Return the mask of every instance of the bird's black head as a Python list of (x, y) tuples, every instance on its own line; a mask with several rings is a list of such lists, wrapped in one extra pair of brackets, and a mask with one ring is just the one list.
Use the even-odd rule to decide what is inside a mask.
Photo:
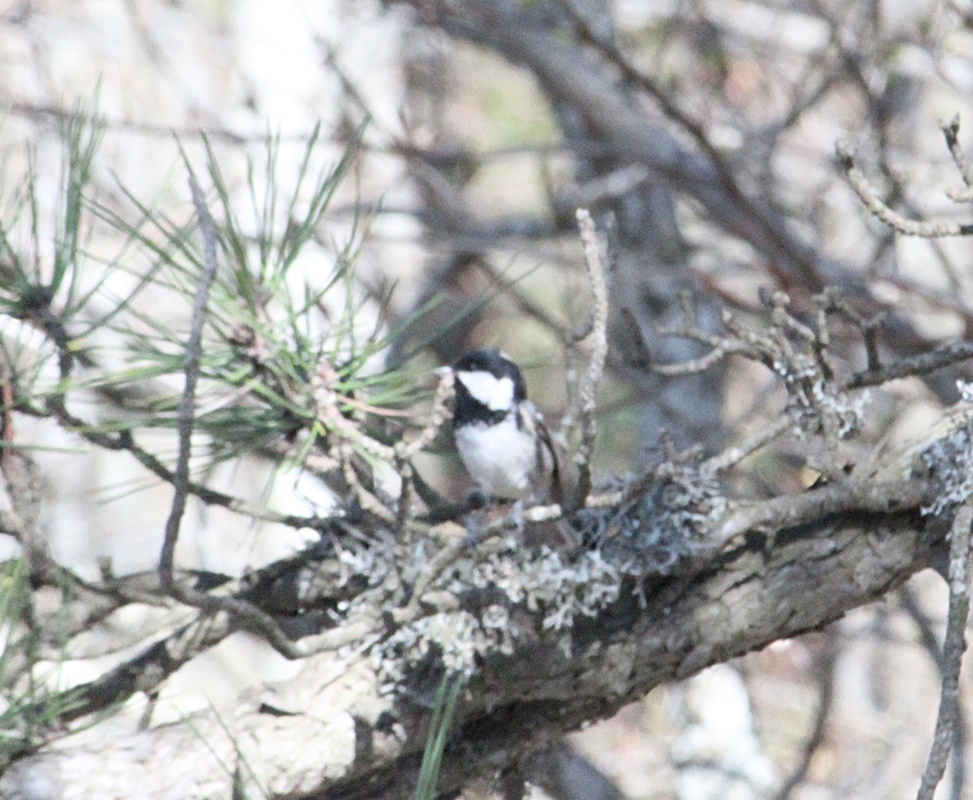
[(452, 368), (456, 376), (456, 397), (454, 426), (477, 422), (494, 423), (501, 421), (516, 404), (526, 400), (526, 385), (519, 367), (499, 350), (494, 348), (471, 350), (454, 363)]

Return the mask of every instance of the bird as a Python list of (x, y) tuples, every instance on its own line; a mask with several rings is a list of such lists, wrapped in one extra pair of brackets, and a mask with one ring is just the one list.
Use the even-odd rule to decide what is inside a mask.
[(479, 491), (491, 501), (523, 501), (531, 499), (563, 505), (564, 498), (557, 452), (541, 414), (527, 396), (525, 380), (519, 367), (506, 353), (494, 348), (470, 350), (450, 367), (455, 377), (455, 395), (452, 428), (460, 457)]

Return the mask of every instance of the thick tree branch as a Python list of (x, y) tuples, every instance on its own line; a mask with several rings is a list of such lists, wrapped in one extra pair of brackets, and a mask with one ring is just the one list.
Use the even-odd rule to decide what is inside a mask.
[[(523, 752), (525, 744), (540, 744), (589, 720), (603, 718), (660, 683), (689, 676), (704, 667), (822, 625), (892, 589), (928, 563), (943, 541), (942, 527), (928, 523), (918, 510), (925, 500), (909, 480), (882, 484), (873, 491), (827, 487), (771, 502), (760, 512), (746, 511), (752, 527), (743, 526), (738, 513), (716, 524), (737, 534), (685, 561), (675, 574), (633, 584), (591, 620), (577, 618), (572, 629), (545, 628), (543, 612), (516, 609), (516, 627), (533, 632), (514, 641), (512, 651), (481, 660), (458, 706), (456, 743), (447, 754), (440, 790), (452, 791)], [(233, 778), (225, 770), (240, 759), (261, 785), (277, 793), (309, 792), (328, 797), (409, 797), (421, 755), (428, 710), (421, 699), (439, 678), (431, 651), (422, 670), (403, 661), (400, 685), (389, 684), (389, 665), (359, 655), (375, 640), (361, 629), (344, 631), (348, 647), (309, 659), (299, 678), (279, 689), (282, 714), (267, 714), (266, 698), (245, 703), (230, 721), (206, 713), (193, 719), (191, 726), (168, 727), (144, 734), (154, 739), (146, 761), (130, 762), (127, 747), (110, 739), (76, 751), (68, 747), (20, 765), (21, 774), (34, 763), (75, 775), (86, 773), (80, 766), (92, 758), (111, 774), (117, 797), (133, 796), (146, 770), (163, 769), (164, 752), (196, 752), (194, 759), (165, 765), (172, 782), (156, 791), (155, 797), (199, 798), (221, 782), (228, 792)], [(75, 779), (66, 797), (90, 796), (91, 786)], [(426, 605), (431, 620), (463, 612)], [(207, 742), (208, 749), (191, 746), (187, 738)], [(787, 500), (804, 510), (787, 511)], [(459, 597), (461, 608), (475, 596)]]

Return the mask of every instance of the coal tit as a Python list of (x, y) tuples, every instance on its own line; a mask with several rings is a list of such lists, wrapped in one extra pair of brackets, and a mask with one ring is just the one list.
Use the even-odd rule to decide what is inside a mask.
[(453, 429), (457, 447), (464, 464), (479, 489), (490, 499), (519, 501), (530, 498), (557, 503), (563, 502), (557, 455), (548, 431), (538, 410), (527, 398), (525, 381), (519, 367), (502, 352), (491, 348), (470, 351), (451, 366), (455, 377), (455, 397)]

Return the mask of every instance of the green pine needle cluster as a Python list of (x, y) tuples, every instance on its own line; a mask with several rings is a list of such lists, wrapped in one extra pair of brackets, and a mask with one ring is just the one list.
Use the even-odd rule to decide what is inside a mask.
[[(203, 139), (207, 201), (218, 228), (219, 271), (209, 299), (200, 364), (193, 451), (195, 471), (274, 442), (273, 452), (296, 460), (337, 434), (320, 414), (314, 386), (323, 379), (340, 400), (342, 415), (358, 414), (358, 424), (381, 430), (382, 408), (399, 405), (415, 394), (415, 379), (406, 371), (379, 371), (374, 364), (396, 330), (383, 330), (381, 307), (360, 288), (353, 270), (368, 222), (355, 216), (345, 241), (337, 244), (326, 219), (336, 192), (354, 166), (361, 130), (332, 166), (314, 167), (323, 142), (318, 128), (307, 141), (294, 180), (280, 176), (281, 140), (269, 136), (260, 162), (247, 158), (247, 194), (232, 186), (210, 141)], [(95, 116), (78, 110), (64, 131), (65, 158), (52, 259), (46, 259), (36, 176), (30, 171), (11, 194), (0, 228), (0, 377), (13, 381), (16, 411), (58, 417), (63, 426), (98, 434), (138, 434), (152, 430), (174, 430), (185, 370), (188, 315), (205, 266), (202, 239), (195, 214), (177, 215), (152, 208), (117, 180), (109, 199), (92, 184), (104, 128)], [(118, 252), (111, 259), (85, 249), (94, 229), (110, 231)], [(180, 145), (184, 171), (194, 173), (192, 159)], [(154, 454), (164, 462), (172, 459), (171, 447)], [(27, 334), (38, 330), (46, 341), (41, 347)], [(13, 329), (3, 325), (3, 316), (19, 324)], [(280, 442), (300, 442), (288, 451)]]

